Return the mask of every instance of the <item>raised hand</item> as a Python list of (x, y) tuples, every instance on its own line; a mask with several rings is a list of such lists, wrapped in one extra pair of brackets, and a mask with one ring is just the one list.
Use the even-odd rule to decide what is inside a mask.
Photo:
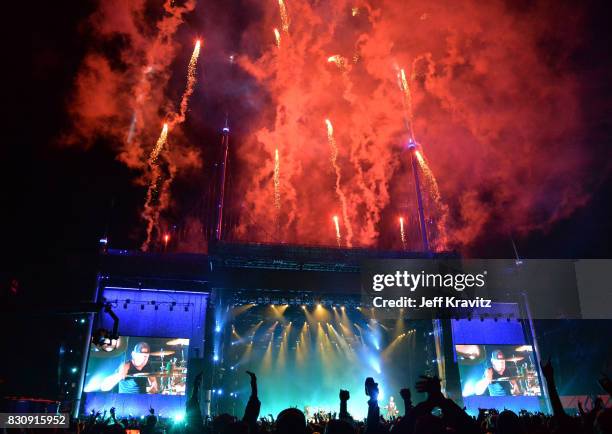
[(409, 388), (402, 388), (400, 391), (400, 396), (402, 397), (404, 401), (409, 402), (411, 401), (411, 392)]
[(339, 399), (342, 401), (348, 401), (350, 398), (350, 394), (348, 390), (343, 390), (341, 389), (339, 393)]
[(378, 383), (375, 383), (373, 378), (371, 377), (367, 377), (365, 383), (365, 391), (366, 395), (370, 397), (374, 401), (378, 399), (379, 392)]
[(550, 356), (545, 364), (541, 361), (540, 360), (540, 364), (542, 371), (542, 373), (547, 382), (550, 381), (554, 380), (554, 371), (552, 366)]
[(431, 377), (422, 375), (420, 375), (421, 380), (417, 381), (416, 386), (416, 390), (421, 393), (427, 393), (429, 400), (433, 399), (437, 399), (442, 397), (440, 379), (436, 376)]
[(249, 371), (246, 371), (246, 372), (250, 377), (251, 381), (251, 385), (252, 385), (256, 384), (257, 380), (256, 376), (253, 372)]

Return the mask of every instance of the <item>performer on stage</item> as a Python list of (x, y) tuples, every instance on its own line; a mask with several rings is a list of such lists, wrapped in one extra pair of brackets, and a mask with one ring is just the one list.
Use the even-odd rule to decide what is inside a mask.
[[(147, 365), (149, 360), (150, 347), (148, 343), (144, 342), (138, 342), (135, 346), (132, 352), (130, 361), (122, 363), (116, 372), (102, 381), (101, 390), (108, 391), (118, 385), (118, 392), (134, 394), (143, 393), (157, 393), (159, 389), (156, 377), (144, 375), (143, 370)], [(136, 376), (142, 372), (143, 376)]]
[(394, 400), (394, 396), (390, 396), (388, 405), (385, 407), (387, 412), (387, 419), (389, 419), (396, 418), (399, 414), (399, 410), (398, 410)]
[(476, 395), (482, 395), (488, 392), (489, 396), (501, 396), (520, 395), (517, 379), (502, 378), (511, 376), (506, 367), (506, 359), (502, 351), (498, 349), (492, 352), (489, 366), (485, 369), (484, 378), (477, 382), (475, 387)]

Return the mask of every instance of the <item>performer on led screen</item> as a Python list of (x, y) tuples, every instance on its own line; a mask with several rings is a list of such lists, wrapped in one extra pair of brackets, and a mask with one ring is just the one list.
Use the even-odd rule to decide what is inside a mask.
[(498, 349), (492, 352), (490, 362), (490, 366), (485, 369), (484, 378), (477, 382), (475, 388), (476, 395), (482, 395), (488, 391), (489, 396), (503, 396), (520, 395), (517, 379), (511, 378), (506, 369), (506, 359), (502, 351)]
[(139, 342), (134, 346), (130, 360), (121, 364), (116, 372), (102, 381), (101, 390), (108, 391), (112, 389), (118, 384), (118, 393), (142, 394), (147, 393), (151, 394), (158, 393), (159, 388), (156, 377), (148, 374), (142, 370), (147, 366), (149, 360), (150, 348), (149, 344), (145, 342)]

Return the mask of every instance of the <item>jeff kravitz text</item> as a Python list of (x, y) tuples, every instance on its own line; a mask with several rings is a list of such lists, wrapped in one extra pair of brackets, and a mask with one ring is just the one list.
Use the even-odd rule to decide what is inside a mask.
[(380, 296), (372, 298), (373, 307), (382, 308), (491, 308), (491, 300), (480, 297), (474, 299), (468, 300), (450, 296), (439, 296), (431, 298), (423, 297), (417, 298), (405, 297), (386, 299)]

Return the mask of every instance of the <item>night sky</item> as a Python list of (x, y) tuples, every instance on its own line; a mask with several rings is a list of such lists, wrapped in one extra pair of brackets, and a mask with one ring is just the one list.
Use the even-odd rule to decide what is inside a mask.
[[(77, 70), (90, 43), (83, 29), (83, 20), (95, 10), (95, 3), (71, 0), (59, 3), (41, 2), (30, 12), (27, 27), (30, 31), (31, 51), (30, 74), (20, 77), (29, 92), (22, 102), (28, 116), (17, 123), (21, 132), (12, 143), (5, 143), (4, 148), (10, 148), (4, 171), (4, 217), (5, 261), (1, 271), (3, 297), (7, 296), (14, 279), (18, 282), (17, 297), (29, 301), (86, 299), (94, 287), (97, 263), (98, 239), (108, 230), (112, 248), (138, 249), (143, 237), (140, 215), (146, 188), (133, 182), (136, 174), (116, 159), (116, 154), (104, 139), (97, 140), (88, 149), (62, 146), (60, 138), (72, 125), (66, 108)], [(527, 258), (610, 258), (612, 253), (612, 181), (610, 175), (612, 131), (612, 31), (607, 20), (610, 15), (608, 2), (580, 2), (588, 24), (570, 57), (572, 66), (579, 74), (582, 92), (580, 106), (588, 134), (582, 146), (596, 149), (602, 164), (590, 183), (591, 199), (570, 216), (555, 223), (545, 231), (537, 231), (515, 238), (520, 255)], [(40, 396), (53, 397), (57, 389), (52, 379), (57, 369), (53, 364), (39, 364), (35, 361), (53, 359), (59, 341), (68, 341), (79, 334), (71, 330), (75, 319), (56, 318), (15, 319), (10, 328), (18, 331), (9, 339), (25, 362), (11, 368), (22, 374), (29, 371), (27, 383), (16, 386), (25, 394), (39, 392)], [(470, 256), (490, 258), (510, 257), (513, 253), (509, 236), (489, 235), (485, 231), (470, 246)], [(248, 7), (243, 8), (240, 1), (227, 2), (225, 22), (239, 25), (248, 20)], [(214, 125), (208, 125), (198, 132), (202, 141), (218, 143)], [(4, 393), (17, 393), (15, 384), (9, 380)], [(197, 186), (186, 187), (187, 195), (197, 190)], [(7, 324), (3, 324), (3, 334), (7, 334)], [(550, 55), (555, 56), (554, 47), (550, 47)], [(7, 371), (3, 369), (3, 378), (8, 378)]]

